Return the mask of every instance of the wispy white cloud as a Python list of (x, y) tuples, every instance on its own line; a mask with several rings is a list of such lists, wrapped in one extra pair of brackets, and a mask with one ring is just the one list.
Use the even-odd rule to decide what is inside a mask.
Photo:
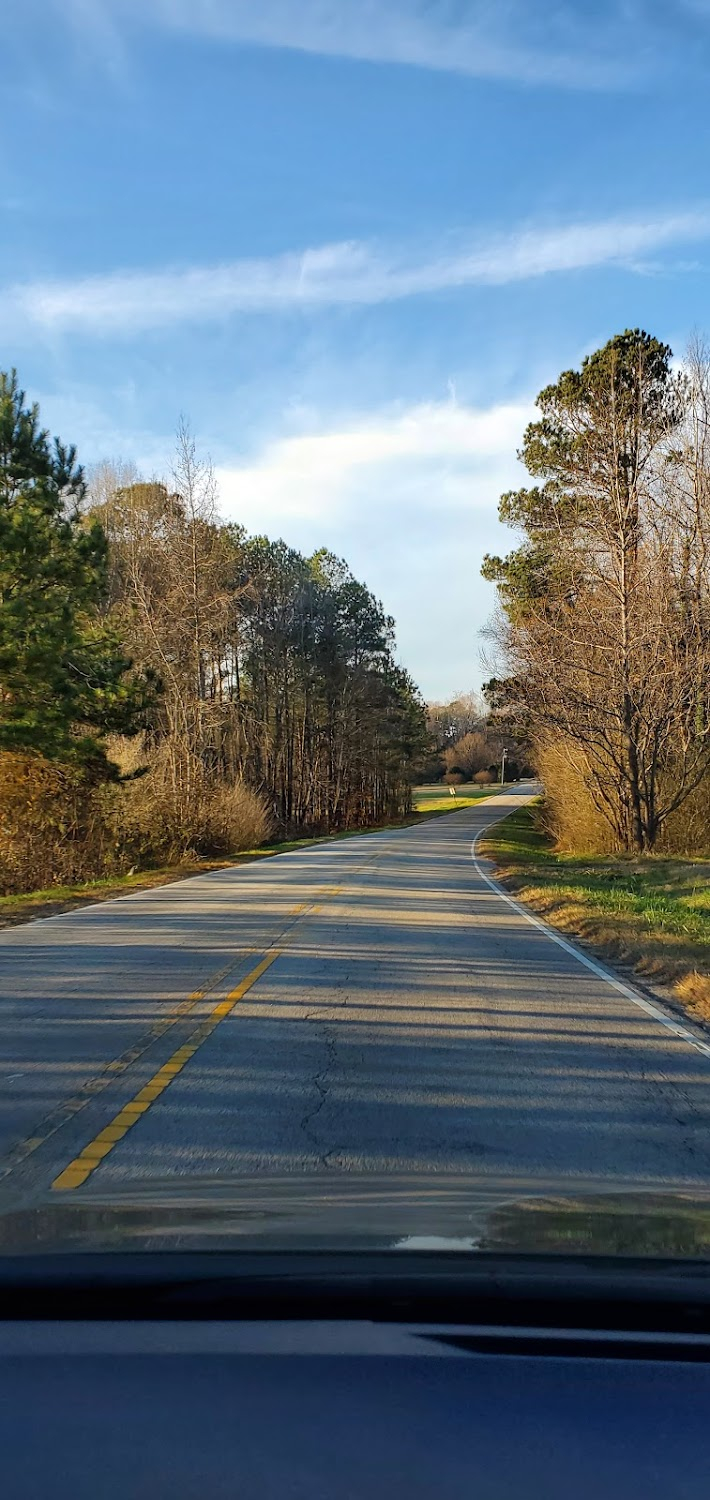
[[(479, 408), (437, 401), (361, 413), (343, 421), (324, 414), (319, 425), (270, 441), (246, 463), (217, 468), (221, 509), (252, 531), (281, 536), (304, 552), (324, 545), (344, 556), (396, 618), (399, 653), (427, 696), (435, 698), (477, 682), (477, 635), (492, 609), (494, 590), (479, 577), (484, 552), (505, 550), (511, 542), (496, 517), (499, 494), (523, 480), (515, 452), (534, 409), (532, 399)], [(436, 630), (433, 634), (427, 601), (435, 602)]]
[(335, 425), (326, 425), (274, 441), (245, 466), (218, 468), (217, 475), (222, 501), (230, 513), (251, 528), (277, 527), (341, 516), (356, 499), (359, 507), (366, 495), (379, 512), (381, 525), (386, 529), (388, 501), (394, 507), (405, 491), (411, 503), (419, 493), (429, 517), (435, 497), (437, 511), (472, 507), (490, 500), (489, 483), (477, 497), (472, 485), (474, 474), (481, 483), (495, 474), (497, 484), (502, 464), (510, 474), (522, 432), (533, 411), (532, 402), (501, 404), (482, 411), (450, 401), (422, 403), (392, 411), (365, 414)]
[[(569, 87), (603, 88), (631, 82), (649, 69), (649, 42), (672, 44), (679, 14), (693, 12), (686, 0), (669, 0), (664, 17), (652, 0), (609, 0), (600, 4), (581, 5), (578, 0), (559, 0), (553, 7), (526, 0), (404, 0), (298, 0), (165, 0), (91, 0), (91, 7), (128, 22), (156, 25), (179, 33), (357, 60), (449, 71), (477, 77), (499, 78)], [(80, 23), (86, 0), (56, 0), (65, 15), (78, 7)]]
[(216, 266), (119, 272), (70, 280), (56, 280), (16, 285), (0, 293), (0, 318), (15, 333), (26, 327), (52, 332), (67, 329), (100, 336), (129, 335), (185, 323), (218, 320), (236, 313), (272, 313), (346, 305), (373, 304), (475, 285), (501, 285), (551, 274), (617, 265), (635, 271), (647, 255), (671, 246), (704, 242), (710, 235), (710, 207), (692, 211), (528, 229), (464, 243), (461, 237), (425, 254), (355, 241), (331, 244), (266, 259), (244, 259)]

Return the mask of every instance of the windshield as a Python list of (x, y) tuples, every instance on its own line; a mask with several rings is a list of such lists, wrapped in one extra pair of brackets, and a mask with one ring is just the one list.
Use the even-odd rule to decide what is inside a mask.
[(710, 356), (702, 334), (710, 218), (704, 198), (708, 24), (701, 7), (451, 4), (180, 4), (35, 0), (4, 18), (0, 70), (10, 123), (0, 183), (0, 1252), (222, 1245), (706, 1258), (710, 1229)]

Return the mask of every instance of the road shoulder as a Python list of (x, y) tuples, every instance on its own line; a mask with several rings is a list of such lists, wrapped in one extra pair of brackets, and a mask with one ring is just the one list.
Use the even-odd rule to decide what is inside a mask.
[(676, 1017), (695, 1022), (707, 1036), (710, 1032), (710, 863), (702, 861), (656, 859), (648, 861), (596, 856), (586, 858), (556, 855), (536, 820), (534, 806), (515, 811), (482, 834), (477, 846), (478, 855), (492, 862), (492, 872), (502, 888), (551, 928), (561, 932), (651, 999), (660, 1000)]
[(223, 869), (230, 869), (318, 845), (410, 827), (478, 805), (483, 797), (495, 794), (493, 788), (467, 801), (454, 801), (441, 805), (418, 807), (409, 815), (393, 823), (285, 840), (221, 858), (186, 857), (182, 862), (150, 870), (141, 870), (76, 885), (60, 886), (10, 895), (0, 895), (0, 930), (78, 911), (86, 907), (157, 888)]

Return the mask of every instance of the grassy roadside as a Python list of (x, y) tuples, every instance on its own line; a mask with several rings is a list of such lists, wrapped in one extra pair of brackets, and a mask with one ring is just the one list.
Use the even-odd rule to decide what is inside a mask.
[(23, 894), (0, 896), (0, 929), (45, 917), (67, 913), (87, 905), (154, 888), (219, 869), (228, 868), (272, 857), (278, 854), (368, 833), (410, 826), (473, 805), (482, 797), (495, 792), (497, 788), (468, 788), (454, 799), (439, 786), (415, 788), (415, 811), (398, 822), (377, 827), (276, 842), (229, 857), (218, 859), (193, 858), (180, 863), (124, 875), (105, 878), (77, 885), (56, 886)]
[(497, 785), (478, 787), (471, 784), (465, 784), (456, 788), (456, 796), (452, 797), (447, 787), (440, 784), (430, 784), (414, 788), (414, 804), (416, 812), (449, 812), (476, 805), (482, 799), (498, 793), (503, 789)]
[(0, 929), (39, 918), (62, 914), (87, 905), (143, 890), (155, 888), (195, 875), (249, 861), (260, 856), (256, 851), (228, 860), (197, 859), (128, 875), (109, 877), (74, 885), (58, 885), (25, 893), (0, 896)]
[(710, 1020), (710, 860), (557, 855), (537, 823), (534, 805), (516, 811), (494, 827), (478, 845), (480, 853), (495, 860), (498, 876), (519, 898), (553, 926), (588, 943), (599, 955), (631, 966), (639, 975), (668, 987), (689, 1012)]

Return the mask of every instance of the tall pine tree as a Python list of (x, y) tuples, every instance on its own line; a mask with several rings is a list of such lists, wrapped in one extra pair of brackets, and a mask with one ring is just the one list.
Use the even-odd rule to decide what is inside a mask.
[(133, 676), (117, 635), (101, 620), (100, 607), (106, 588), (107, 544), (101, 525), (81, 515), (85, 481), (74, 450), (41, 430), (37, 405), (28, 408), (14, 372), (0, 374), (0, 750), (34, 751), (48, 757), (106, 764), (99, 737), (109, 731), (130, 732), (139, 726), (146, 700), (146, 682)]

